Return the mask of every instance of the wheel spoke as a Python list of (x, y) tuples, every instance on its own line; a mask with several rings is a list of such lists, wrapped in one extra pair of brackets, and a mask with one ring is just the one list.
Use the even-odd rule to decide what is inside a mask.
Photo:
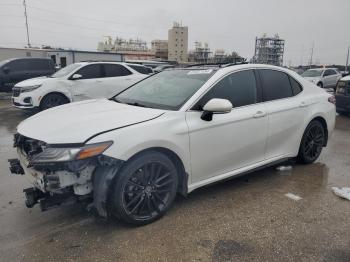
[(158, 183), (171, 175), (169, 171), (168, 173), (166, 173), (162, 176), (158, 178), (155, 182), (155, 184), (159, 184)]
[(126, 206), (126, 208), (128, 208), (138, 200), (143, 194), (143, 192), (141, 192), (137, 194)]
[(144, 187), (141, 185), (136, 183), (136, 182), (129, 180), (128, 179), (127, 183), (133, 185), (134, 186), (142, 189)]
[(141, 198), (133, 208), (130, 212), (132, 214), (137, 210), (140, 205), (144, 200), (144, 199), (143, 195)]
[(161, 184), (156, 184), (156, 187), (159, 188), (160, 188), (173, 182), (173, 179), (171, 179)]

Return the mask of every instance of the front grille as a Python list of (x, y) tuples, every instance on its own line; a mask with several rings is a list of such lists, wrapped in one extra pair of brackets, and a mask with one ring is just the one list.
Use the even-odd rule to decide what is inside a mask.
[(21, 91), (21, 90), (17, 88), (13, 88), (13, 97), (18, 97), (20, 95)]

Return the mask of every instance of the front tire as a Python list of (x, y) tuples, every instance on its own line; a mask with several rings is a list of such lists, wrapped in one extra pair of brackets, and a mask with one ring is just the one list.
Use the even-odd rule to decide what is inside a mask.
[(321, 88), (323, 88), (323, 84), (324, 83), (320, 82), (316, 84), (318, 85), (317, 86)]
[(319, 156), (321, 153), (323, 145), (324, 147), (326, 136), (325, 138), (326, 133), (324, 128), (322, 124), (318, 120), (314, 120), (310, 122), (305, 131), (302, 138), (299, 150), (298, 157), (297, 157), (299, 161), (300, 162), (304, 164), (309, 164), (314, 162)]
[(46, 95), (42, 100), (39, 107), (40, 111), (42, 111), (51, 108), (61, 105), (69, 103), (69, 101), (64, 95), (57, 93), (53, 93)]
[(152, 222), (163, 216), (173, 203), (176, 195), (178, 184), (178, 175), (176, 167), (170, 159), (164, 154), (154, 151), (150, 151), (141, 154), (128, 161), (119, 173), (111, 191), (112, 191), (109, 201), (109, 213), (118, 219), (130, 224), (139, 225), (144, 225)]

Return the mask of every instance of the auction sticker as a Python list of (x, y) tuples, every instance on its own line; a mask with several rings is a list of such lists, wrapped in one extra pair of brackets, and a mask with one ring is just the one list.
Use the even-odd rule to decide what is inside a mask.
[(210, 69), (205, 69), (207, 70), (193, 70), (188, 72), (187, 75), (203, 74), (209, 74), (214, 70)]

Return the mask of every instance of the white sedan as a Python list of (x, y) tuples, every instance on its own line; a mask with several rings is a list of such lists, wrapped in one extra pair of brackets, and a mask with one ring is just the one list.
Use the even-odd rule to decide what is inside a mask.
[(29, 79), (16, 84), (13, 91), (12, 101), (15, 107), (22, 109), (31, 109), (36, 108), (43, 110), (67, 103), (96, 98), (109, 98), (117, 94), (133, 84), (148, 76), (142, 69), (148, 69), (144, 66), (114, 62), (81, 62), (69, 65), (50, 76)]
[(97, 214), (104, 217), (115, 217), (126, 222), (140, 225), (149, 223), (161, 217), (170, 207), (177, 193), (185, 195), (200, 187), (244, 173), (295, 158), (301, 163), (308, 164), (316, 161), (331, 136), (335, 122), (335, 101), (333, 96), (288, 69), (265, 65), (244, 64), (221, 66), (203, 66), (165, 70), (138, 83), (111, 99), (90, 100), (47, 110), (24, 121), (18, 127), (15, 142), (20, 159), (10, 159), (12, 173), (27, 174), (33, 182), (33, 187), (25, 190), (27, 207), (32, 207), (39, 202), (43, 210), (71, 199), (88, 201)]

